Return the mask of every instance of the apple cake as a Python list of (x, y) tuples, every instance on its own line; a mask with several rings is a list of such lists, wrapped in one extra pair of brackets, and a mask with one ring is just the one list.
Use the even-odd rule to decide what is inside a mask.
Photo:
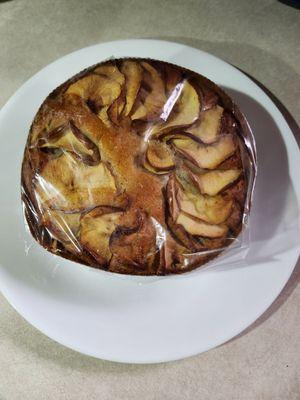
[(249, 209), (255, 171), (255, 153), (252, 136), (244, 117), (228, 96), (216, 84), (196, 73), (175, 65), (155, 60), (127, 58), (107, 61), (91, 67), (68, 80), (49, 95), (36, 114), (29, 133), (22, 166), (22, 198), (26, 220), (34, 238), (50, 252), (89, 266), (119, 273), (141, 275), (163, 275), (188, 271), (200, 266), (217, 255), (237, 238)]

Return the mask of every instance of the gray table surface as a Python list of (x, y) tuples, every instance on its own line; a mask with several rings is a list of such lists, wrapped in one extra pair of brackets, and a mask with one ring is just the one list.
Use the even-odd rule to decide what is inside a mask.
[[(299, 49), (300, 27), (300, 11), (273, 0), (192, 1), (170, 0), (129, 1), (65, 0), (13, 0), (0, 3), (0, 108), (20, 85), (44, 66), (69, 52), (92, 44), (116, 39), (133, 38), (158, 38), (181, 42), (212, 53), (235, 65), (253, 76), (269, 89), (290, 112), (289, 121), (295, 132), (300, 121), (300, 53)], [(53, 342), (24, 321), (0, 294), (0, 400), (87, 399), (181, 399), (242, 400), (247, 399), (300, 400), (300, 286), (300, 268), (296, 268), (284, 291), (267, 312), (245, 332), (227, 344), (203, 354), (182, 361), (153, 365), (138, 365), (120, 364), (98, 360), (79, 354)]]

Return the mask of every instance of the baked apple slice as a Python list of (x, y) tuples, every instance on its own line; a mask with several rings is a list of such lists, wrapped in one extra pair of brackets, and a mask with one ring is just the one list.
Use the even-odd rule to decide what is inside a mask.
[(97, 112), (102, 106), (110, 105), (116, 99), (120, 96), (121, 90), (121, 86), (119, 83), (104, 76), (99, 75), (95, 74), (91, 74), (80, 79), (74, 83), (70, 85), (65, 94), (74, 94), (84, 99), (93, 112)]
[(159, 170), (153, 167), (149, 163), (146, 158), (143, 161), (142, 165), (147, 171), (152, 173), (156, 175), (165, 175), (169, 173), (169, 170)]
[(131, 120), (144, 120), (151, 121), (157, 119), (160, 115), (166, 102), (165, 88), (164, 83), (159, 73), (153, 66), (146, 62), (142, 62), (141, 64), (144, 70), (143, 79), (144, 84), (146, 85), (149, 91), (142, 102), (140, 102), (138, 106), (131, 116)]
[(84, 135), (80, 129), (76, 127), (74, 123), (71, 121), (67, 123), (57, 127), (44, 135), (45, 136), (39, 139), (39, 147), (44, 150), (48, 152), (50, 150), (60, 149), (68, 152), (72, 154), (81, 161), (89, 165), (95, 165), (99, 163), (100, 159), (100, 154), (98, 149), (96, 145), (85, 135)]
[(140, 65), (135, 61), (127, 60), (122, 63), (121, 71), (125, 77), (125, 89), (126, 103), (123, 112), (124, 115), (127, 116), (129, 115), (136, 100), (137, 95), (140, 88), (142, 77), (142, 69)]
[(175, 174), (172, 174), (169, 178), (166, 187), (166, 199), (168, 204), (168, 208), (171, 216), (173, 220), (176, 220), (178, 215), (179, 215), (180, 210), (178, 202), (178, 193), (181, 189), (182, 190), (181, 186), (176, 178)]
[(94, 73), (104, 76), (119, 83), (122, 87), (123, 86), (125, 82), (125, 78), (118, 68), (117, 65), (105, 64), (98, 67), (94, 70)]
[(183, 186), (174, 175), (169, 180), (167, 187), (169, 209), (174, 220), (176, 221), (180, 212), (182, 212), (201, 220), (211, 224), (219, 224), (224, 222), (229, 216), (232, 210), (233, 201), (231, 199), (227, 199), (219, 195), (217, 196), (208, 196), (202, 195), (189, 183), (183, 182)]
[(156, 141), (149, 141), (146, 153), (146, 159), (153, 168), (158, 171), (168, 171), (174, 168), (175, 164), (174, 161), (174, 157), (172, 152), (168, 145), (162, 142)]
[(241, 174), (241, 170), (237, 169), (230, 169), (228, 170), (218, 170), (210, 171), (205, 173), (197, 174), (190, 172), (191, 178), (202, 194), (206, 194), (210, 196), (214, 196), (222, 191), (232, 184), (238, 179)]
[(165, 67), (165, 81), (166, 93), (168, 97), (171, 96), (171, 95), (175, 88), (182, 80), (182, 74), (179, 70), (174, 68), (167, 65)]
[(160, 259), (158, 268), (157, 273), (159, 274), (163, 274), (167, 271), (173, 271), (178, 268), (183, 269), (187, 267), (185, 260), (185, 254), (189, 253), (189, 250), (185, 247), (181, 245), (167, 232), (165, 237), (164, 242), (160, 250)]
[(58, 138), (57, 135), (53, 135), (53, 137), (48, 139), (48, 140), (43, 138), (39, 140), (39, 147), (44, 150), (57, 149), (59, 148), (72, 153), (76, 155), (80, 155), (80, 158), (86, 156), (92, 156), (92, 151), (87, 148), (82, 142), (75, 137), (71, 129), (68, 125), (66, 125), (60, 130), (62, 134)]
[(176, 139), (184, 139), (189, 138), (193, 139), (194, 137), (193, 135), (183, 130), (178, 129), (177, 131), (175, 128), (175, 130), (163, 132), (158, 135), (158, 140), (163, 141), (161, 142), (168, 143)]
[(155, 127), (153, 132), (156, 136), (160, 136), (161, 133), (172, 130), (176, 128), (180, 128), (191, 125), (199, 117), (200, 107), (200, 100), (196, 91), (192, 85), (186, 80), (177, 85), (177, 94), (175, 90), (174, 91), (167, 101), (164, 107), (164, 111), (161, 116), (166, 122), (160, 124)]
[(205, 196), (200, 194), (196, 195), (190, 192), (185, 192), (179, 189), (177, 193), (177, 202), (179, 210), (189, 215), (206, 222), (212, 224), (219, 224), (224, 222), (229, 216), (231, 212), (233, 203), (232, 200), (228, 200), (220, 196)]
[(235, 152), (237, 147), (237, 143), (233, 135), (222, 135), (218, 141), (210, 145), (206, 145), (199, 143), (191, 139), (176, 139), (172, 141), (176, 149), (184, 156), (197, 166), (201, 168), (208, 169), (214, 169), (225, 160), (229, 157)]
[(188, 215), (182, 212), (180, 212), (177, 218), (176, 223), (182, 226), (186, 231), (192, 235), (206, 237), (211, 238), (215, 238), (224, 237), (228, 231), (228, 227), (225, 225), (215, 225), (209, 224), (197, 219), (195, 219)]
[(139, 270), (151, 268), (157, 251), (156, 244), (156, 231), (150, 217), (143, 214), (136, 213), (139, 215), (134, 227), (119, 226), (111, 237), (110, 243), (110, 247), (113, 257), (110, 266), (109, 271), (122, 272), (122, 268), (120, 269), (121, 264), (125, 270), (127, 266), (135, 267)]
[(207, 87), (201, 87), (202, 101), (203, 99), (202, 107), (202, 111), (205, 111), (214, 108), (217, 104), (219, 100), (219, 99), (218, 95), (212, 90)]
[(105, 106), (101, 108), (97, 114), (99, 118), (104, 124), (106, 127), (111, 128), (112, 126), (112, 122), (111, 124), (112, 119), (108, 116), (108, 112), (109, 106)]
[(125, 105), (125, 92), (124, 94), (125, 77), (123, 73), (121, 73), (117, 65), (103, 65), (98, 67), (93, 71), (96, 73), (104, 76), (119, 83), (121, 87), (121, 94), (113, 101), (111, 105), (106, 106), (102, 108), (98, 114), (99, 117), (104, 123), (107, 127), (112, 128), (111, 121), (115, 125), (119, 125), (119, 119)]
[(81, 252), (81, 247), (77, 237), (79, 231), (80, 225), (80, 213), (64, 213), (56, 210), (46, 209), (43, 210), (42, 223), (46, 228), (51, 235), (51, 237), (61, 242), (69, 249), (75, 250), (77, 252)]
[(108, 168), (105, 163), (101, 162), (95, 166), (89, 166), (82, 163), (67, 153), (64, 153), (60, 158), (51, 159), (46, 163), (35, 180), (36, 193), (38, 202), (45, 205), (46, 208), (54, 208), (61, 211), (71, 212), (82, 211), (92, 207), (103, 205), (122, 206), (126, 203), (126, 199), (124, 195), (118, 193), (114, 176)]
[(191, 251), (201, 251), (203, 248), (201, 242), (192, 237), (182, 226), (176, 223), (177, 217), (179, 216), (180, 212), (179, 206), (177, 200), (177, 193), (179, 186), (174, 174), (172, 174), (169, 178), (166, 188), (166, 200), (168, 205), (166, 209), (166, 222), (169, 229), (172, 233), (177, 242), (184, 246)]
[(97, 261), (102, 266), (107, 266), (112, 256), (110, 249), (110, 239), (111, 235), (115, 229), (122, 213), (115, 210), (109, 207), (98, 207), (83, 215), (80, 226), (80, 242), (85, 250), (89, 252)]
[(124, 91), (122, 91), (120, 96), (108, 107), (107, 114), (111, 122), (115, 125), (119, 125), (122, 113), (125, 106), (125, 95)]
[(218, 139), (219, 131), (220, 133), (221, 120), (223, 112), (223, 108), (217, 105), (209, 110), (201, 113), (198, 121), (190, 127), (186, 129), (186, 132), (190, 133), (197, 139), (201, 140), (203, 143), (210, 144), (214, 142)]

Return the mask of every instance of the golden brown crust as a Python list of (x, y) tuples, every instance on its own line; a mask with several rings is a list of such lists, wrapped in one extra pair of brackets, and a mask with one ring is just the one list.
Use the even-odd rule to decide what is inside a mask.
[[(247, 135), (234, 115), (242, 116), (222, 90), (205, 78), (192, 72), (164, 62), (139, 59), (124, 59), (97, 64), (75, 76), (52, 92), (41, 106), (32, 124), (24, 154), (22, 169), (22, 197), (27, 222), (35, 239), (48, 250), (61, 256), (90, 266), (120, 273), (143, 275), (181, 273), (196, 268), (219, 254), (240, 232), (247, 188), (252, 182), (250, 167), (253, 163), (250, 150), (246, 148), (243, 138)], [(208, 201), (208, 195), (199, 192), (195, 197), (194, 186), (177, 181), (176, 174), (183, 167), (200, 177), (205, 171), (197, 156), (209, 152), (208, 168), (220, 170), (213, 179), (224, 179), (224, 190)], [(186, 213), (181, 204), (174, 215), (174, 204), (170, 203), (176, 185), (181, 185), (187, 199), (201, 199), (200, 216), (207, 215), (202, 221)], [(212, 211), (223, 202), (228, 205), (229, 218), (218, 226), (213, 224)], [(238, 179), (227, 182), (222, 171), (244, 170)], [(227, 135), (234, 138), (234, 147), (224, 149), (217, 143)], [(178, 214), (183, 213), (194, 226), (179, 225)], [(197, 126), (204, 120), (207, 128), (212, 129), (206, 143), (206, 131)], [(176, 138), (181, 138), (182, 148), (176, 147)], [(204, 114), (218, 106), (218, 113)], [(210, 120), (221, 113), (220, 122)], [(166, 116), (166, 102), (170, 108)], [(224, 232), (229, 234), (215, 238)], [(179, 94), (172, 100), (177, 89)], [(188, 131), (191, 125), (196, 127)], [(222, 182), (217, 185), (222, 189)]]

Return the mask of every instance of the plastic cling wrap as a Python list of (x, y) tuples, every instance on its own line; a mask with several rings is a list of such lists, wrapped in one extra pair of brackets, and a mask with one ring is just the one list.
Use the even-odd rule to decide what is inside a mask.
[(52, 92), (41, 106), (32, 124), (25, 150), (22, 168), (22, 198), (26, 220), (34, 238), (50, 252), (86, 265), (114, 272), (138, 275), (163, 275), (188, 271), (205, 264), (228, 247), (248, 247), (247, 239), (240, 233), (246, 230), (256, 172), (256, 157), (254, 140), (245, 118), (231, 100), (217, 85), (200, 75), (169, 63), (144, 59), (119, 59), (100, 63), (78, 74)]

